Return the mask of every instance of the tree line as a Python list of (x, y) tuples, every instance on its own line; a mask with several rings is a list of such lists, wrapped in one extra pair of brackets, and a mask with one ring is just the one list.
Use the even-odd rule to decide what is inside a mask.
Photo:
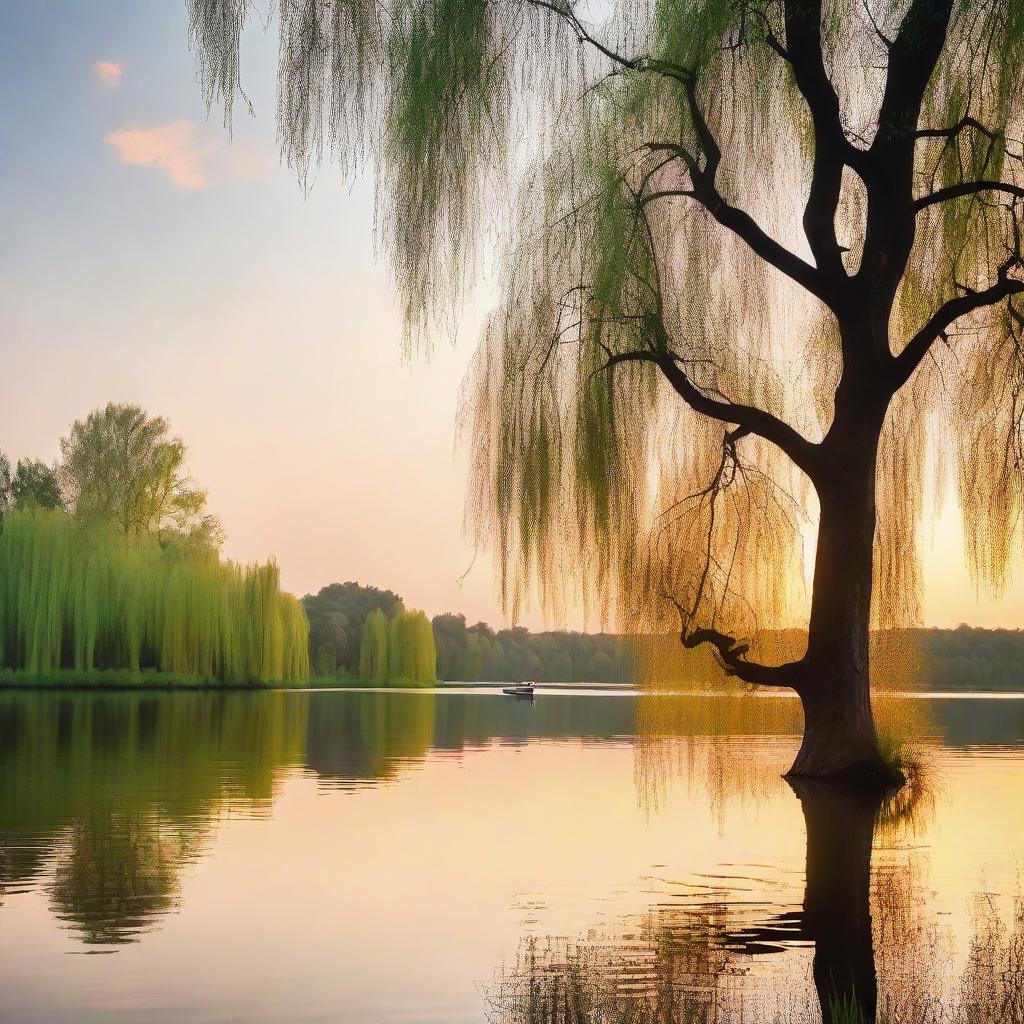
[[(533, 633), (521, 627), (495, 631), (482, 621), (469, 626), (464, 615), (445, 613), (428, 621), (423, 613), (409, 613), (397, 593), (351, 582), (332, 584), (302, 599), (310, 625), (310, 662), (315, 674), (321, 678), (379, 683), (389, 679), (422, 683), (438, 679), (449, 681), (628, 682), (632, 679), (630, 652), (620, 638), (611, 635), (559, 632)], [(388, 657), (388, 630), (405, 629), (411, 638), (405, 642), (419, 653), (406, 655), (404, 662), (391, 654), (392, 669), (381, 669)], [(436, 658), (436, 670), (414, 672), (401, 666)]]
[(443, 679), (454, 681), (507, 681), (625, 683), (633, 681), (632, 661), (628, 645), (614, 635), (556, 631), (534, 633), (520, 626), (496, 631), (481, 622), (468, 627), (464, 615), (448, 613), (434, 617), (433, 623), (438, 651), (438, 672)]
[[(431, 619), (433, 645), (436, 652), (436, 678), (445, 681), (517, 681), (633, 684), (635, 677), (632, 647), (622, 635), (559, 631), (532, 632), (522, 627), (495, 630), (483, 622), (469, 625), (464, 615), (446, 612)], [(905, 646), (914, 652), (914, 672), (905, 679), (888, 680), (885, 685), (904, 689), (1024, 691), (1024, 631), (975, 628), (963, 625), (955, 629), (913, 629), (900, 632)], [(302, 599), (310, 622), (310, 660), (315, 675), (342, 680), (376, 681), (381, 675), (364, 660), (366, 631), (372, 631), (377, 652), (386, 649), (386, 624), (405, 611), (401, 597), (393, 591), (348, 582), (332, 584)]]
[(923, 673), (928, 684), (935, 690), (971, 690), (1024, 691), (1024, 631), (976, 628), (962, 624), (955, 629), (918, 630), (924, 657)]

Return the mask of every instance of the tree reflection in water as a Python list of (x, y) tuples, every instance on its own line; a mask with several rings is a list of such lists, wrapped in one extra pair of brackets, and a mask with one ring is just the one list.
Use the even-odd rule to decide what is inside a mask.
[[(872, 872), (872, 845), (902, 829), (914, 829), (930, 804), (928, 791), (905, 792), (896, 799), (842, 789), (825, 783), (802, 781), (791, 784), (806, 825), (806, 873), (803, 906), (750, 923), (742, 920), (741, 910), (719, 900), (702, 908), (656, 907), (642, 918), (592, 930), (578, 939), (524, 937), (513, 969), (501, 972), (486, 993), (487, 1019), (494, 1024), (804, 1024), (1024, 1024), (1024, 899), (1019, 892), (1010, 922), (1005, 921), (991, 896), (979, 895), (973, 902), (973, 932), (967, 960), (959, 977), (948, 977), (951, 939), (932, 918), (914, 872), (890, 864)], [(788, 960), (782, 971), (751, 970), (756, 957), (762, 967), (774, 954)], [(914, 783), (924, 787), (927, 777), (921, 774)]]
[(135, 941), (175, 906), (181, 868), (200, 852), (215, 818), (225, 810), (252, 815), (267, 811), (280, 767), (303, 761), (308, 699), (304, 694), (266, 693), (76, 694), (53, 699), (31, 694), (0, 695), (0, 894), (25, 887), (52, 868), (49, 892), (52, 910), (88, 944), (118, 944)]
[(120, 944), (132, 941), (149, 929), (159, 916), (177, 908), (178, 873), (189, 847), (189, 838), (162, 830), (156, 817), (143, 811), (124, 815), (114, 813), (75, 822), (57, 861), (50, 899), (57, 917), (73, 926), (87, 944)]
[[(124, 694), (0, 694), (0, 895), (35, 886), (45, 890), (53, 911), (81, 942), (107, 947), (137, 940), (178, 907), (181, 870), (205, 850), (209, 835), (223, 815), (266, 815), (283, 771), (291, 767), (313, 772), (323, 788), (360, 786), (398, 779), (430, 756), (458, 757), (471, 748), (575, 739), (618, 747), (633, 745), (640, 799), (652, 811), (676, 779), (693, 790), (687, 812), (723, 818), (727, 805), (738, 801), (769, 827), (784, 821), (787, 836), (798, 835), (799, 805), (806, 830), (806, 861), (787, 844), (784, 872), (806, 870), (806, 892), (789, 888), (774, 913), (761, 902), (736, 903), (733, 883), (700, 885), (686, 891), (687, 906), (668, 903), (571, 941), (524, 937), (516, 965), (485, 993), (491, 1019), (512, 1024), (731, 1022), (800, 1024), (839, 1016), (897, 1024), (1024, 1024), (1024, 902), (1008, 922), (1005, 905), (980, 895), (972, 905), (971, 943), (957, 942), (930, 908), (916, 837), (933, 808), (926, 774), (885, 802), (803, 783), (788, 791), (777, 775), (792, 756), (800, 711), (794, 701), (724, 695), (709, 699), (540, 698), (535, 708), (488, 696), (366, 693)], [(715, 870), (710, 856), (705, 867), (691, 857), (689, 871)]]

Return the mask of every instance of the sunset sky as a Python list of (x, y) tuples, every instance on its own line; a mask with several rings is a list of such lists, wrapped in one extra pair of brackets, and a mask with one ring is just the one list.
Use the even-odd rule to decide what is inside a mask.
[[(301, 594), (333, 581), (353, 580), (394, 589), (430, 614), (448, 610), (504, 624), (487, 557), (477, 558), (462, 534), (465, 464), (454, 448), (458, 390), (475, 340), (472, 316), (454, 347), (440, 340), (431, 359), (402, 365), (398, 320), (386, 271), (373, 259), (371, 182), (346, 190), (335, 168), (324, 167), (307, 195), (278, 163), (274, 121), (275, 35), (250, 30), (243, 51), (243, 82), (256, 116), (238, 107), (231, 141), (216, 110), (208, 120), (188, 50), (184, 3), (83, 2), (6, 4), (0, 14), (0, 57), (11, 102), (0, 111), (0, 302), (4, 367), (0, 383), (0, 449), (10, 457), (56, 458), (58, 438), (74, 420), (110, 400), (137, 403), (168, 418), (190, 447), (192, 471), (227, 530), (226, 554), (242, 561), (277, 557), (286, 587)], [(963, 568), (956, 513), (952, 508), (928, 539), (926, 623), (1024, 626), (1024, 583), (1020, 574), (1003, 599), (978, 598)]]

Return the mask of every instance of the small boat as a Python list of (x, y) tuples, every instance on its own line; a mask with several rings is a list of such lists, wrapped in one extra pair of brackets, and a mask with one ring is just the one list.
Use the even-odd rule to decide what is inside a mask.
[(532, 698), (534, 694), (534, 685), (530, 682), (502, 688), (502, 692), (507, 695)]

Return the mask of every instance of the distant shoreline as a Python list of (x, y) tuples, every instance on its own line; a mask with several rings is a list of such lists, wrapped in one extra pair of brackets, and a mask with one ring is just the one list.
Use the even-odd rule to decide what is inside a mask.
[[(512, 684), (507, 681), (440, 681), (431, 686), (372, 686), (353, 681), (347, 682), (326, 681), (295, 684), (263, 683), (233, 683), (149, 678), (108, 680), (73, 679), (15, 679), (8, 675), (0, 677), (0, 691), (63, 692), (268, 692), (310, 693), (315, 692), (416, 693), (498, 691)], [(638, 690), (633, 684), (605, 683), (544, 683), (535, 683), (538, 695), (575, 694), (608, 694), (626, 697), (647, 695), (656, 696), (716, 697), (740, 695), (761, 699), (796, 699), (796, 693), (787, 689), (772, 690), (730, 691), (671, 690), (659, 691)], [(1024, 700), (1024, 691), (967, 689), (961, 690), (944, 690), (880, 691), (875, 695), (916, 700), (1002, 699), (1009, 700)]]
[[(555, 682), (533, 682), (534, 687), (541, 690), (564, 689), (580, 689), (600, 691), (605, 690), (627, 690), (639, 693), (633, 683), (599, 683)], [(440, 689), (481, 688), (502, 688), (521, 684), (511, 681), (485, 681), (477, 682), (455, 681), (439, 681), (435, 687)]]
[(308, 689), (304, 684), (285, 685), (274, 683), (213, 683), (141, 681), (137, 683), (128, 682), (98, 683), (84, 680), (54, 681), (27, 680), (23, 681), (0, 680), (0, 691), (52, 691), (94, 692), (201, 691), (294, 691)]

